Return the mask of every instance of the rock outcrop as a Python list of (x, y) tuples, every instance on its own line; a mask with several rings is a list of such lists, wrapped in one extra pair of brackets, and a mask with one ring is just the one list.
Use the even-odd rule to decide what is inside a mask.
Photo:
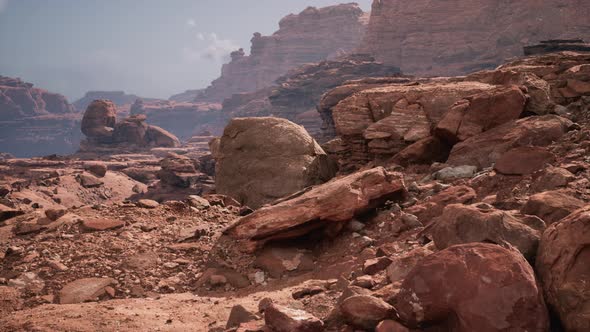
[(477, 243), (454, 246), (421, 259), (402, 283), (401, 290), (394, 298), (395, 306), (404, 325), (415, 328), (425, 325), (447, 331), (488, 331), (511, 330), (546, 331), (550, 327), (542, 291), (537, 285), (533, 269), (519, 253), (493, 244), (481, 244)]
[(336, 171), (335, 166), (320, 147), (303, 128), (285, 119), (284, 118), (237, 118), (230, 121), (221, 138), (219, 149), (214, 155), (216, 159), (216, 186), (219, 193), (231, 196), (244, 204), (253, 208), (257, 208), (265, 204), (298, 191), (309, 186), (322, 183), (332, 178)]
[(590, 286), (587, 281), (590, 274), (590, 223), (590, 207), (586, 206), (561, 221), (550, 226), (542, 236), (536, 262), (536, 268), (543, 285), (547, 302), (560, 317), (566, 331), (584, 331), (590, 329)]
[(377, 60), (400, 67), (404, 73), (424, 76), (441, 75), (459, 75), (486, 68), (493, 68), (509, 58), (522, 55), (522, 46), (549, 39), (580, 38), (590, 39), (590, 28), (587, 24), (587, 19), (590, 15), (590, 9), (583, 0), (571, 0), (523, 1), (504, 3), (479, 0), (432, 1), (428, 0), (408, 1), (398, 0), (374, 0), (370, 20), (362, 49), (375, 56)]
[(0, 76), (0, 151), (10, 153), (20, 157), (51, 154), (55, 153), (66, 154), (74, 152), (80, 140), (79, 127), (79, 115), (74, 112), (74, 107), (70, 105), (64, 96), (34, 87), (32, 83), (26, 83), (19, 79)]
[(216, 80), (201, 94), (197, 97), (197, 101), (220, 102), (233, 94), (254, 91), (270, 86), (276, 79), (290, 70), (303, 64), (320, 61), (353, 51), (358, 45), (362, 39), (365, 29), (364, 12), (355, 4), (351, 3), (320, 8), (309, 7), (297, 15), (288, 15), (279, 22), (279, 30), (270, 36), (263, 36), (259, 33), (255, 33), (251, 41), (252, 45), (250, 55), (246, 55), (242, 49), (231, 53), (231, 62), (223, 66), (221, 76)]
[(388, 172), (379, 167), (340, 178), (312, 188), (308, 191), (300, 193), (292, 198), (288, 198), (274, 205), (262, 208), (247, 216), (240, 219), (224, 231), (233, 238), (246, 241), (247, 248), (251, 249), (274, 239), (286, 239), (304, 235), (314, 230), (325, 228), (328, 233), (339, 232), (355, 215), (365, 212), (376, 204), (389, 200), (401, 199), (405, 193), (405, 186), (401, 174)]
[(590, 44), (583, 41), (585, 40), (577, 39), (556, 39), (552, 40), (541, 41), (539, 44), (527, 46), (524, 47), (524, 53), (526, 56), (543, 54), (567, 51), (586, 52), (590, 52)]
[(180, 142), (177, 137), (165, 130), (159, 127), (146, 124), (146, 115), (136, 115), (117, 121), (117, 109), (113, 102), (106, 100), (95, 100), (88, 107), (82, 120), (81, 130), (87, 138), (80, 144), (81, 151), (92, 152), (111, 152), (119, 149), (122, 151), (126, 150), (143, 149), (150, 147), (167, 147), (171, 148), (180, 146)]

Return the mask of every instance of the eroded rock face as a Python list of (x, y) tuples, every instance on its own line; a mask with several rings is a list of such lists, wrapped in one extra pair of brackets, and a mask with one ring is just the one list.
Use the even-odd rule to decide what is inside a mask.
[(226, 128), (220, 142), (219, 150), (216, 154), (216, 186), (219, 193), (228, 195), (253, 208), (257, 208), (265, 204), (298, 191), (309, 186), (322, 183), (333, 177), (336, 171), (335, 167), (321, 148), (307, 133), (303, 128), (285, 119), (266, 117), (268, 118), (238, 118), (231, 121)]
[(79, 127), (80, 118), (64, 96), (34, 87), (33, 84), (24, 82), (20, 79), (0, 76), (0, 151), (12, 153), (18, 157), (26, 157), (50, 154), (54, 153), (65, 154), (74, 152), (80, 140)]
[(444, 249), (454, 245), (475, 242), (489, 242), (501, 245), (508, 244), (515, 247), (526, 257), (530, 259), (535, 256), (539, 240), (543, 229), (535, 229), (525, 224), (522, 219), (523, 216), (518, 217), (507, 212), (495, 209), (485, 204), (466, 205), (454, 204), (446, 207), (434, 226), (433, 231), (433, 240), (438, 249)]
[(590, 39), (590, 29), (587, 25), (587, 19), (590, 15), (590, 8), (581, 0), (522, 1), (506, 3), (492, 2), (483, 0), (473, 1), (463, 0), (434, 2), (429, 0), (410, 1), (394, 0), (375, 0), (372, 7), (371, 17), (363, 48), (367, 52), (376, 56), (377, 60), (398, 66), (406, 73), (423, 76), (444, 75), (460, 75), (480, 69), (495, 67), (507, 58), (523, 55), (522, 46), (548, 39), (577, 38)]
[(572, 122), (564, 118), (553, 115), (545, 115), (547, 116), (531, 117), (509, 122), (476, 136), (470, 138), (454, 146), (447, 162), (453, 165), (472, 165), (482, 169), (490, 166), (500, 158), (504, 153), (513, 148), (524, 146), (546, 146), (559, 139), (568, 131), (572, 124)]
[(394, 298), (395, 306), (404, 325), (415, 328), (425, 325), (434, 326), (445, 330), (460, 331), (487, 331), (510, 330), (546, 331), (549, 327), (548, 316), (541, 290), (537, 286), (533, 269), (519, 253), (493, 244), (476, 243), (453, 246), (422, 259), (417, 264), (402, 283), (401, 290)]
[(461, 82), (453, 83), (452, 82), (427, 82), (423, 84), (402, 84), (392, 85), (361, 91), (343, 100), (331, 110), (336, 132), (350, 149), (347, 157), (350, 163), (358, 163), (363, 164), (372, 158), (387, 158), (391, 157), (413, 143), (430, 136), (431, 126), (439, 121), (452, 105), (468, 96), (494, 89), (491, 85), (475, 82)]
[(355, 49), (362, 39), (365, 28), (363, 17), (364, 13), (357, 5), (351, 3), (321, 8), (309, 7), (297, 15), (288, 15), (279, 22), (279, 30), (270, 36), (263, 36), (259, 33), (255, 33), (251, 41), (251, 51), (249, 56), (241, 49), (231, 54), (231, 62), (223, 66), (221, 77), (214, 81), (203, 93), (198, 96), (196, 100), (220, 102), (233, 94), (254, 91), (270, 86), (279, 77), (291, 69), (307, 63), (316, 62), (337, 56)]
[(159, 127), (146, 124), (146, 115), (133, 115), (117, 122), (116, 117), (117, 109), (114, 103), (108, 100), (96, 100), (90, 104), (83, 117), (81, 130), (87, 136), (87, 140), (82, 142), (81, 147), (82, 151), (108, 151), (120, 149), (138, 149), (150, 147), (176, 147), (180, 146), (180, 142), (177, 137), (165, 130)]
[(542, 282), (548, 304), (558, 313), (565, 328), (569, 331), (584, 331), (590, 329), (590, 313), (588, 309), (590, 302), (590, 286), (588, 282), (590, 275), (590, 222), (590, 207), (586, 206), (557, 223), (550, 226), (542, 236), (536, 261), (536, 269)]
[(405, 186), (401, 174), (386, 172), (384, 168), (380, 167), (353, 174), (315, 187), (291, 199), (285, 200), (272, 206), (264, 207), (247, 216), (240, 219), (224, 232), (236, 239), (251, 241), (251, 244), (257, 245), (273, 239), (281, 239), (297, 237), (306, 234), (315, 229), (328, 228), (334, 231), (339, 231), (357, 214), (365, 212), (378, 202), (389, 199), (395, 200), (401, 198), (405, 193)]

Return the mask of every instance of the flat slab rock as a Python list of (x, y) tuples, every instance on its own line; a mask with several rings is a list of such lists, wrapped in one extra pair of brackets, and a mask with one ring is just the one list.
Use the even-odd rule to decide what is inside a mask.
[(122, 227), (126, 224), (123, 221), (114, 219), (98, 218), (91, 219), (87, 219), (83, 220), (80, 226), (82, 230), (88, 232), (99, 231), (103, 231), (110, 230)]
[(350, 220), (356, 215), (369, 209), (376, 203), (383, 200), (399, 198), (405, 194), (405, 187), (402, 174), (389, 172), (380, 166), (372, 169), (346, 176), (312, 188), (298, 196), (258, 210), (251, 214), (240, 219), (225, 230), (226, 234), (236, 239), (251, 241), (262, 245), (269, 240), (291, 238), (304, 235), (313, 230), (331, 225), (337, 228)]
[(70, 304), (87, 302), (96, 300), (99, 297), (105, 294), (105, 288), (115, 283), (115, 280), (108, 278), (85, 278), (76, 280), (64, 286), (59, 293), (59, 304)]

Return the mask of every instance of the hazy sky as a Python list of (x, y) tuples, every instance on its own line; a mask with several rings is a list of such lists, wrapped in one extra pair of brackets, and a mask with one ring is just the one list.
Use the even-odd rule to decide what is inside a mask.
[[(121, 90), (147, 97), (167, 98), (171, 95), (186, 90), (206, 87), (211, 80), (219, 76), (221, 66), (230, 51), (242, 47), (249, 53), (251, 35), (256, 31), (266, 35), (277, 31), (279, 19), (290, 13), (297, 13), (311, 5), (320, 7), (344, 2), (335, 0), (70, 0), (0, 0), (0, 75), (19, 77), (40, 87), (66, 95), (72, 102), (89, 90)], [(356, 0), (366, 12), (370, 9), (371, 0)]]

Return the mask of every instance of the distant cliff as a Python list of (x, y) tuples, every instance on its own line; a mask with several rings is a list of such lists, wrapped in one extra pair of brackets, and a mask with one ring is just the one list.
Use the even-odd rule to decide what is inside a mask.
[(64, 96), (34, 87), (32, 83), (26, 83), (19, 79), (0, 76), (0, 152), (7, 152), (17, 156), (32, 156), (50, 154), (67, 154), (75, 151), (80, 141), (79, 124), (80, 115), (76, 113), (73, 107)]
[(579, 38), (590, 40), (590, 7), (587, 0), (542, 0), (506, 1), (472, 0), (448, 0), (444, 1), (422, 0), (405, 1), (401, 0), (374, 0), (372, 7), (371, 17), (362, 49), (375, 56), (378, 61), (397, 66), (406, 74), (419, 75), (459, 75), (481, 69), (495, 67), (511, 57), (523, 55), (523, 46), (537, 43), (542, 40), (552, 39)]
[(231, 53), (231, 62), (223, 66), (221, 76), (217, 79), (203, 92), (197, 97), (198, 101), (220, 102), (236, 93), (251, 92), (270, 86), (276, 79), (289, 71), (303, 64), (322, 61), (352, 51), (357, 48), (364, 34), (366, 18), (364, 13), (357, 4), (351, 3), (321, 8), (309, 7), (297, 15), (292, 14), (282, 19), (279, 24), (279, 30), (270, 36), (263, 36), (259, 33), (255, 33), (251, 41), (251, 51), (249, 56), (242, 49)]

